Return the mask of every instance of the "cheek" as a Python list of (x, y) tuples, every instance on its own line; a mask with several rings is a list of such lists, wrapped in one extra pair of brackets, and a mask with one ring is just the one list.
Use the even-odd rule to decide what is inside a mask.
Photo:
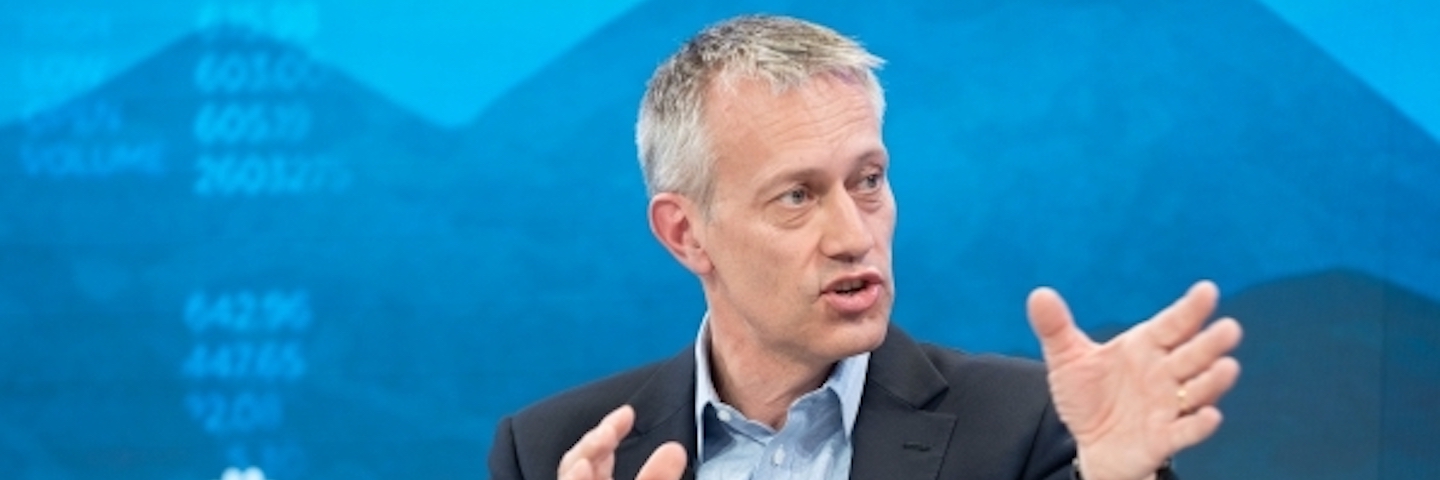
[(870, 230), (876, 241), (877, 245), (884, 247), (887, 251), (892, 242), (896, 221), (895, 209), (893, 203), (876, 211), (874, 215), (870, 218), (869, 225)]
[(710, 233), (710, 256), (718, 272), (733, 289), (744, 292), (749, 301), (770, 305), (774, 308), (787, 309), (796, 302), (796, 297), (816, 288), (818, 275), (813, 265), (818, 249), (818, 233), (806, 228), (784, 229), (753, 219), (747, 223), (738, 222), (736, 218), (726, 218), (726, 228), (713, 229)]
[(766, 236), (760, 241), (750, 245), (737, 261), (742, 263), (746, 273), (746, 282), (758, 301), (769, 304), (778, 309), (793, 309), (798, 298), (814, 286), (816, 273), (809, 268), (813, 253), (797, 235)]
[[(777, 282), (778, 273), (790, 259), (780, 249), (782, 239), (754, 230), (738, 230), (728, 230), (713, 237), (711, 256), (721, 274), (744, 286), (757, 289), (772, 289)], [(768, 296), (771, 292), (760, 292)]]

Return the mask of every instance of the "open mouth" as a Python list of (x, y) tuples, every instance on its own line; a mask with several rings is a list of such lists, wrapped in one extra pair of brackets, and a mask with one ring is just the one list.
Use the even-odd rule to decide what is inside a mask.
[(834, 281), (828, 285), (824, 297), (829, 306), (843, 315), (858, 315), (869, 311), (881, 300), (882, 292), (882, 277), (875, 272), (867, 272)]

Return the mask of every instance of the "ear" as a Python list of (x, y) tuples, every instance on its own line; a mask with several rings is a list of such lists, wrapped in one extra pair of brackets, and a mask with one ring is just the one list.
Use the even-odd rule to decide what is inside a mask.
[(684, 266), (697, 275), (707, 274), (713, 267), (707, 253), (703, 247), (703, 232), (698, 229), (702, 221), (698, 207), (685, 196), (670, 192), (663, 192), (652, 197), (649, 205), (648, 216), (652, 232), (662, 245)]

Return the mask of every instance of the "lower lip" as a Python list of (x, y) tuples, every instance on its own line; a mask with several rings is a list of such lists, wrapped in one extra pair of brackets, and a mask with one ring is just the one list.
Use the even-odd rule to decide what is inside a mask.
[(824, 294), (824, 298), (830, 306), (841, 314), (850, 315), (862, 313), (872, 308), (879, 301), (881, 285), (877, 283), (869, 283), (866, 287), (852, 294), (842, 294), (834, 292), (828, 292)]

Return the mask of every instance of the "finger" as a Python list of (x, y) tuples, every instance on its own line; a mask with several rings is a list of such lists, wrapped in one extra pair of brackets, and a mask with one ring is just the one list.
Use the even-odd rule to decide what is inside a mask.
[(1214, 310), (1219, 295), (1218, 289), (1213, 282), (1202, 280), (1191, 286), (1184, 295), (1146, 322), (1146, 329), (1151, 339), (1165, 349), (1173, 349), (1194, 335)]
[(1231, 357), (1225, 357), (1216, 361), (1206, 370), (1183, 385), (1187, 396), (1188, 405), (1181, 406), (1181, 408), (1194, 409), (1198, 407), (1216, 404), (1234, 385), (1240, 373), (1240, 367), (1238, 361)]
[(1177, 380), (1184, 381), (1198, 375), (1209, 367), (1218, 359), (1230, 353), (1240, 343), (1242, 331), (1238, 322), (1230, 318), (1224, 318), (1206, 328), (1189, 341), (1176, 348), (1166, 360), (1170, 372)]
[(1040, 287), (1031, 292), (1027, 300), (1027, 311), (1031, 327), (1039, 340), (1047, 363), (1063, 362), (1068, 359), (1083, 353), (1094, 344), (1083, 332), (1076, 327), (1071, 314), (1063, 299), (1056, 291), (1048, 287)]
[(559, 480), (596, 480), (595, 473), (588, 459), (582, 458), (575, 462), (568, 470), (562, 468)]
[(1172, 450), (1170, 455), (1201, 442), (1210, 437), (1218, 428), (1223, 419), (1219, 410), (1213, 406), (1206, 406), (1201, 408), (1194, 413), (1180, 418), (1171, 426), (1170, 437)]
[(631, 429), (634, 419), (634, 410), (627, 405), (623, 405), (605, 416), (597, 426), (588, 432), (563, 456), (558, 470), (562, 472), (570, 471), (572, 465), (583, 459), (593, 467), (597, 466), (604, 468), (609, 466), (608, 460), (613, 458), (613, 454), (620, 441)]
[(636, 480), (678, 480), (683, 474), (688, 460), (684, 447), (673, 441), (662, 445), (651, 455), (637, 475)]

